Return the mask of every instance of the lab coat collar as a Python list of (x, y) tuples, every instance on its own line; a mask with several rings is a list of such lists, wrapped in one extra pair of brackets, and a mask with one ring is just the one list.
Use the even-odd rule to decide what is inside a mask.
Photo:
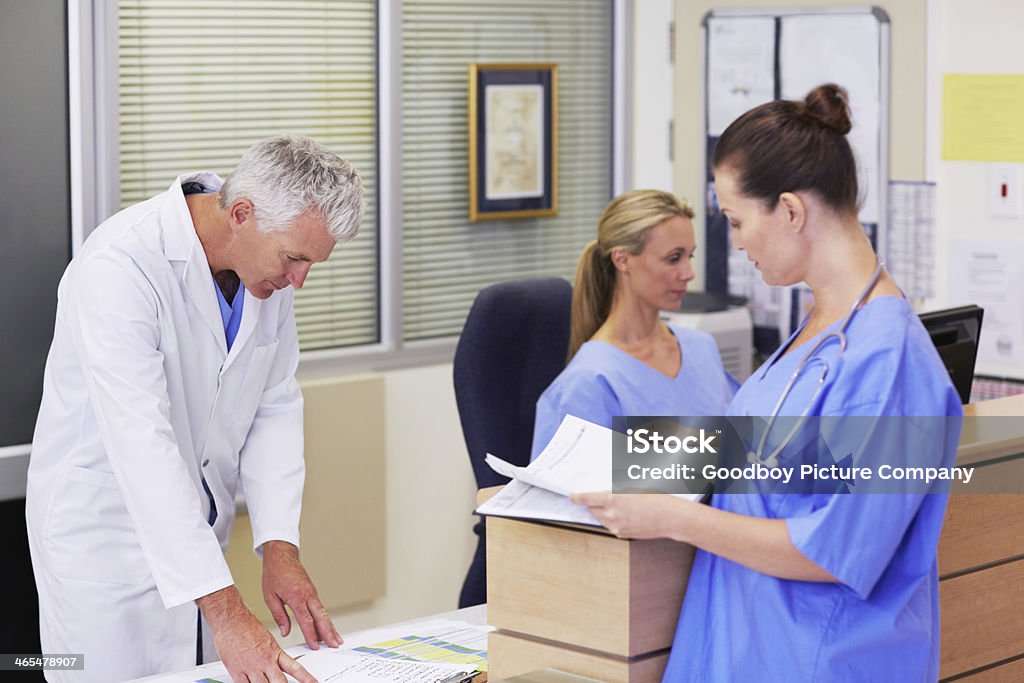
[[(243, 286), (238, 295), (245, 297), (241, 321), (230, 351), (225, 362), (225, 368), (231, 364), (238, 356), (255, 329), (259, 310), (263, 302), (250, 294)], [(223, 337), (223, 327), (220, 328)], [(218, 311), (218, 320), (220, 320)]]
[[(214, 289), (215, 285), (205, 252), (194, 227), (181, 187), (181, 183), (195, 180), (212, 189), (219, 190), (223, 181), (215, 174), (208, 172), (199, 172), (179, 176), (165, 194), (165, 199), (161, 207), (161, 216), (164, 229), (164, 252), (169, 261), (186, 261), (182, 276), (185, 292), (200, 313), (204, 322), (215, 338), (223, 354), (227, 357), (227, 345), (218, 303)], [(233, 348), (242, 341), (242, 328), (245, 324), (248, 311), (243, 309), (243, 319)], [(245, 305), (248, 310), (250, 302), (246, 300)]]
[[(224, 181), (213, 172), (201, 171), (178, 176), (166, 192), (161, 209), (161, 216), (164, 227), (164, 249), (166, 257), (172, 261), (189, 261), (193, 247), (197, 246), (202, 251), (181, 187), (182, 183), (192, 181), (199, 182), (211, 190), (219, 191)], [(205, 252), (202, 259), (205, 263)]]

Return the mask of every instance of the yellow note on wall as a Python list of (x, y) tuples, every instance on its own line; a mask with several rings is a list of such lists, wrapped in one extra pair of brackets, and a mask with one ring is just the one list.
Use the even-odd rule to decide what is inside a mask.
[(944, 76), (943, 93), (943, 160), (957, 160), (997, 162), (1024, 162), (1024, 74), (948, 74)]

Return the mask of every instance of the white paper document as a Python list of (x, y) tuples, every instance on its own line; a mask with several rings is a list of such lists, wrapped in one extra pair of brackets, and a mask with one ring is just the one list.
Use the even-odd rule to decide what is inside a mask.
[(333, 650), (322, 649), (303, 656), (299, 661), (319, 683), (459, 683), (475, 673), (475, 669), (469, 666), (446, 663), (430, 663), (361, 655)]
[[(609, 491), (613, 489), (612, 462), (613, 430), (571, 415), (566, 415), (550, 442), (528, 467), (515, 466), (488, 453), (485, 461), (497, 472), (513, 480), (475, 511), (480, 514), (573, 523), (598, 527), (602, 526), (587, 507), (572, 503), (568, 496), (574, 493)], [(678, 497), (700, 502), (704, 494), (674, 494)]]
[(476, 512), (480, 514), (546, 521), (570, 523), (599, 527), (603, 527), (586, 506), (575, 504), (568, 497), (513, 479), (509, 484), (478, 508)]
[(485, 460), (497, 472), (512, 479), (506, 487), (476, 510), (480, 514), (565, 522), (596, 526), (602, 526), (585, 506), (572, 503), (567, 496), (573, 493), (612, 490), (612, 430), (567, 414), (548, 445), (528, 467), (517, 467), (488, 453)]
[[(441, 662), (431, 663), (356, 654), (349, 651), (324, 648), (313, 652), (303, 645), (286, 649), (320, 683), (455, 683), (468, 679), (477, 672), (474, 666)], [(230, 683), (231, 679), (222, 662), (213, 662), (188, 671), (140, 679), (150, 683)], [(289, 682), (295, 682), (294, 677), (286, 676)]]
[(980, 374), (1012, 375), (1013, 369), (1019, 372), (1024, 363), (1024, 274), (1024, 240), (970, 238), (951, 240), (950, 259), (950, 300), (953, 305), (975, 304), (985, 309), (978, 351), (978, 370)]
[(444, 618), (438, 618), (409, 624), (401, 624), (371, 629), (346, 636), (342, 649), (358, 655), (418, 662), (455, 664), (480, 672), (487, 670), (487, 636), (493, 627)]
[[(340, 649), (322, 648), (314, 652), (304, 644), (288, 647), (285, 652), (298, 660), (320, 683), (376, 683), (382, 681), (406, 683), (435, 683), (439, 681), (459, 681), (487, 668), (487, 634), (494, 629), (486, 625), (476, 625), (453, 619), (436, 618), (417, 622), (380, 627), (345, 635)], [(138, 679), (147, 683), (227, 683), (231, 680), (222, 662), (217, 661), (187, 671)]]
[[(352, 634), (346, 634), (341, 649), (379, 656), (388, 656), (399, 654), (404, 658), (419, 661), (444, 661), (439, 658), (438, 653), (426, 646), (450, 646), (463, 652), (486, 653), (487, 645), (487, 634), (495, 628), (488, 625), (477, 625), (445, 618), (437, 618), (406, 624), (392, 625), (368, 629)], [(415, 647), (410, 646), (415, 639)]]
[(485, 460), (499, 474), (566, 496), (575, 493), (610, 490), (612, 486), (612, 430), (568, 414), (546, 447), (528, 467), (517, 467), (488, 453)]
[(719, 137), (727, 126), (742, 114), (758, 105), (773, 100), (775, 85), (774, 63), (775, 43), (775, 20), (770, 17), (730, 18), (726, 19), (712, 18), (708, 20), (708, 68), (707, 79), (708, 135)]

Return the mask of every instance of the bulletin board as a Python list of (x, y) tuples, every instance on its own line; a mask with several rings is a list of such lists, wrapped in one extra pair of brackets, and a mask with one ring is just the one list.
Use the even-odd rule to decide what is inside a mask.
[(742, 113), (767, 101), (778, 99), (802, 100), (813, 87), (832, 81), (848, 90), (853, 123), (848, 137), (857, 162), (860, 197), (860, 219), (878, 254), (885, 254), (888, 217), (890, 26), (888, 15), (878, 7), (801, 9), (713, 10), (703, 20), (705, 56), (704, 83), (705, 104), (706, 234), (706, 291), (747, 297), (754, 323), (759, 351), (769, 352), (792, 332), (812, 304), (808, 289), (798, 286), (783, 288), (767, 286), (744, 255), (730, 248), (728, 223), (719, 209), (710, 163), (715, 144), (726, 127)]

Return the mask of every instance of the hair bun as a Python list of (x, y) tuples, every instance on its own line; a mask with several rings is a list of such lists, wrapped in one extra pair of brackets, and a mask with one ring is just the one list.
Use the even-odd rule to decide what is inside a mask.
[(852, 127), (847, 91), (833, 82), (816, 87), (805, 97), (804, 104), (808, 114), (830, 128), (844, 135), (848, 134)]

